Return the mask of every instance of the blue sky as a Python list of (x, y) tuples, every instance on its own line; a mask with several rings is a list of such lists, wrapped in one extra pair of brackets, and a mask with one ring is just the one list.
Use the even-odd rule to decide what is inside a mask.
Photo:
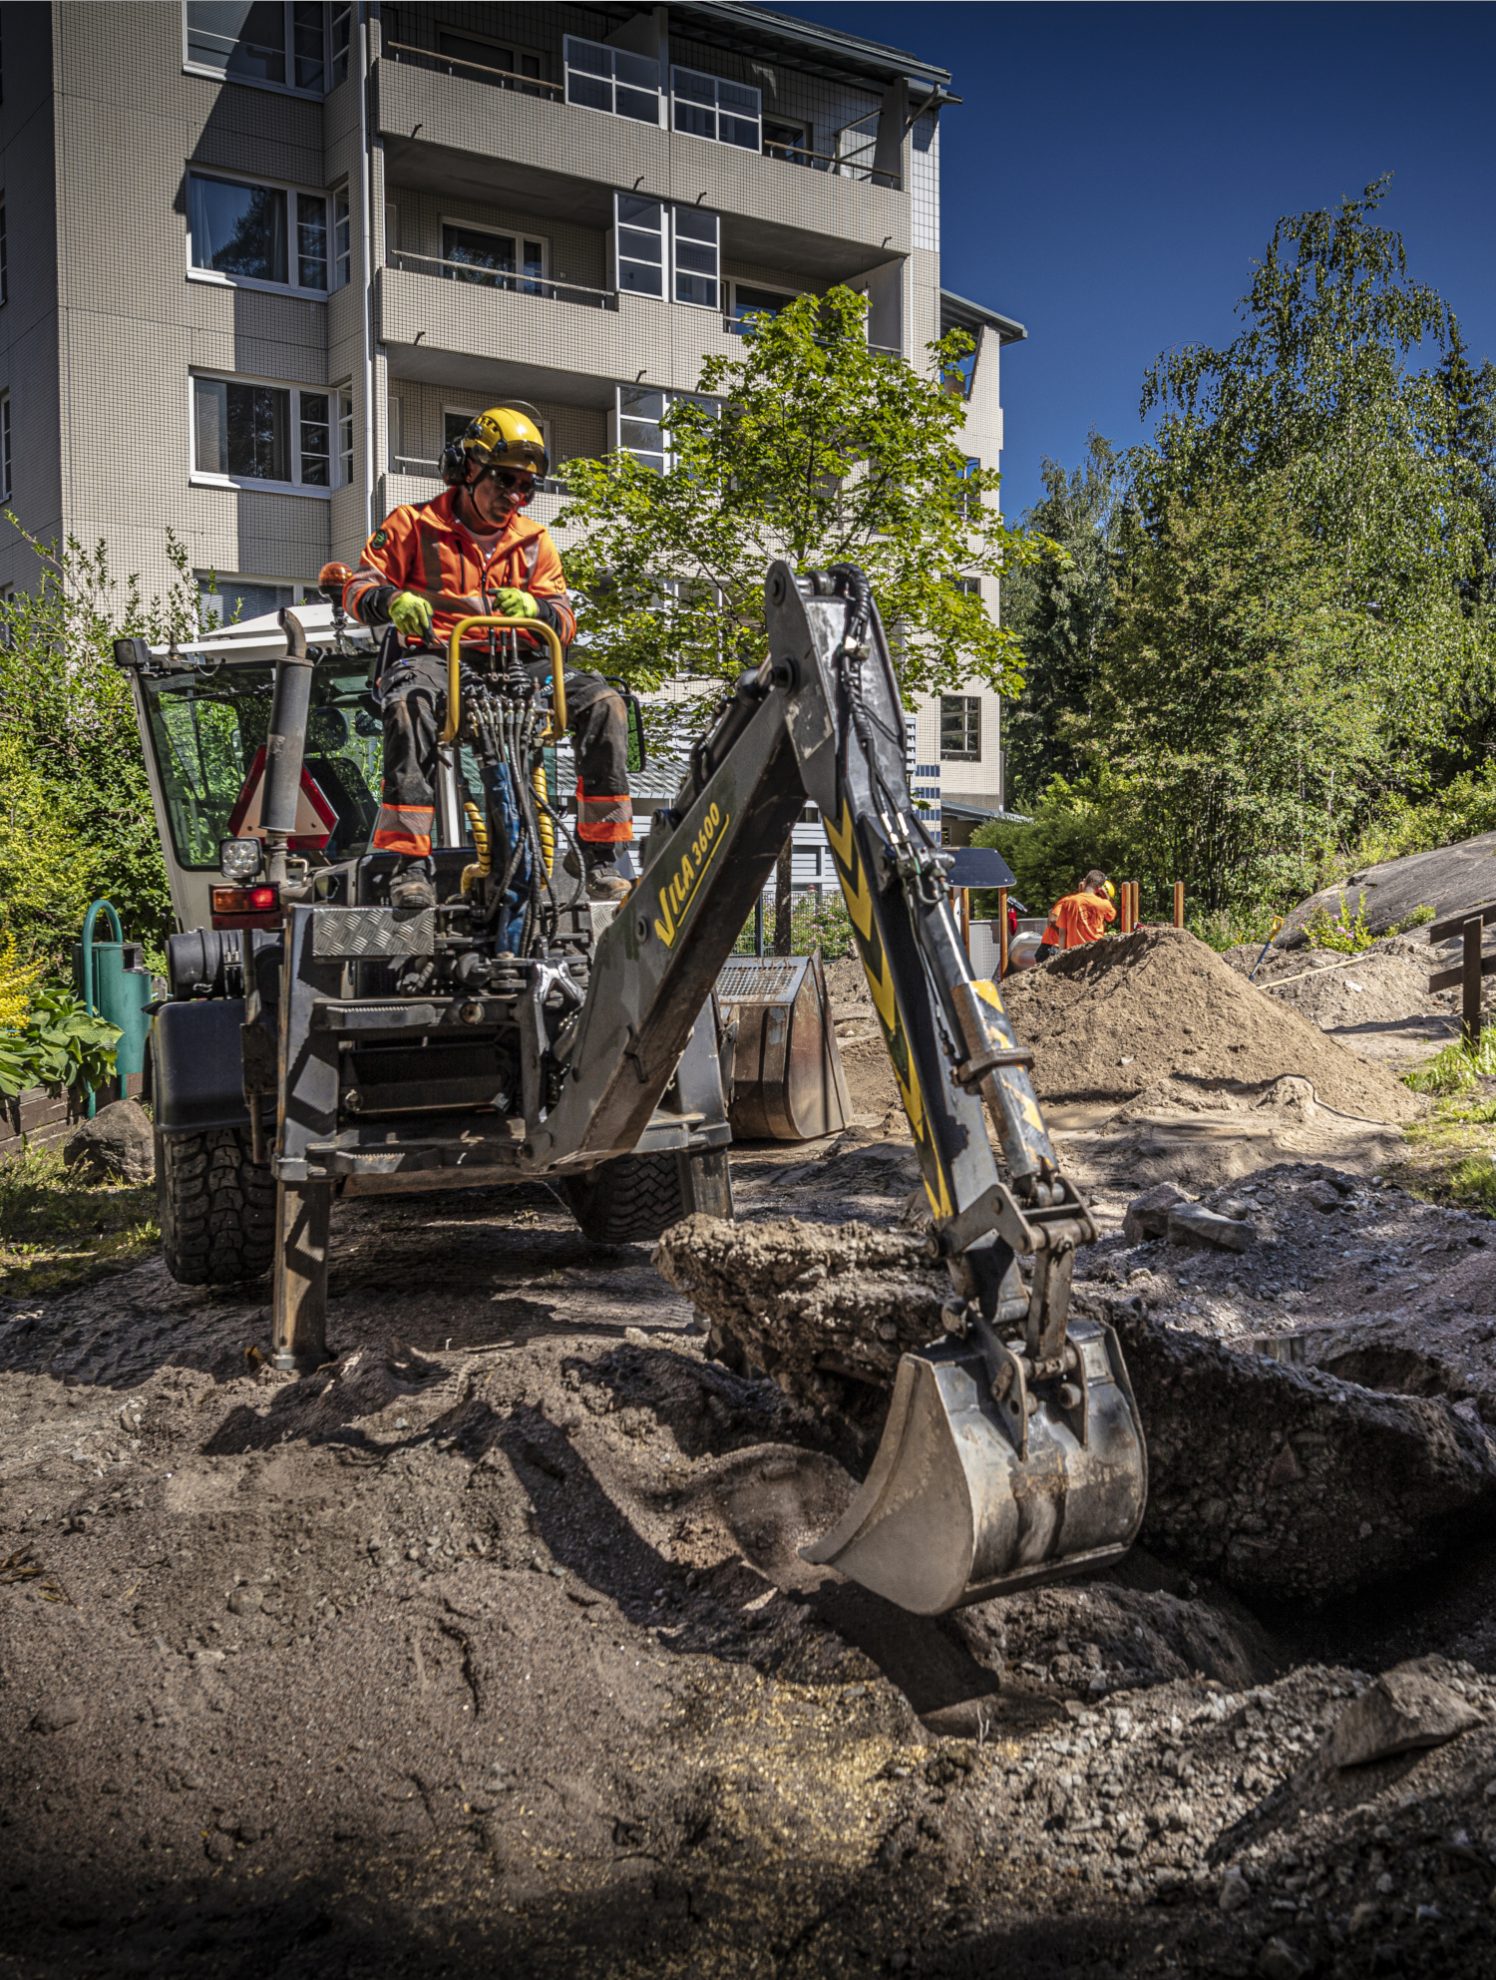
[(1280, 214), (1333, 205), (1387, 171), (1394, 174), (1381, 219), (1404, 235), (1412, 275), (1433, 285), (1454, 308), (1474, 357), (1496, 354), (1496, 4), (1192, 4), (1028, 4), (1028, 0), (825, 1), (777, 3), (775, 10), (829, 23), (901, 47), (949, 68), (962, 103), (942, 115), (942, 278), (947, 286), (1025, 323), (1030, 340), (1004, 353), (1004, 510), (1015, 518), (1039, 495), (1042, 458), (1077, 464), (1092, 426), (1120, 446), (1141, 437), (1136, 409), (1143, 370), (1166, 347), (1230, 339), (1234, 306)]

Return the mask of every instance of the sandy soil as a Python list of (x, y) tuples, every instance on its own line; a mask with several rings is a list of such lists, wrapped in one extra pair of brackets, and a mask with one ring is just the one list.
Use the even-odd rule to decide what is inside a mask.
[[(830, 1520), (855, 1484), (838, 1430), (788, 1394), (707, 1359), (703, 1324), (639, 1249), (592, 1251), (544, 1192), (348, 1206), (337, 1214), (332, 1366), (298, 1382), (264, 1367), (265, 1301), (177, 1289), (154, 1261), (73, 1294), (0, 1303), (0, 1840), (0, 1975), (735, 1974), (1029, 1975), (1496, 1973), (1489, 1928), (1496, 1844), (1496, 1541), (1461, 1533), (1445, 1565), (1317, 1611), (1255, 1604), (1141, 1548), (1115, 1573), (920, 1622), (802, 1562), (798, 1544)], [(1477, 1430), (1496, 1419), (1496, 1323), (1489, 1221), (1431, 1210), (1368, 1176), (1376, 1157), (1309, 1167), (1268, 1136), (1248, 1178), (1201, 1176), (1189, 1189), (1255, 1227), (1246, 1255), (1124, 1239), (1120, 1212), (1150, 1171), (1139, 1137), (1160, 1081), (1141, 1078), (1065, 1141), (1102, 1182), (1108, 1235), (1082, 1263), (1099, 1297), (1133, 1300), (1248, 1353), (1271, 1351), (1373, 1386), (1441, 1398)], [(908, 1141), (887, 1131), (870, 1061), (853, 1089), (863, 1123), (827, 1146), (734, 1155), (742, 1216), (902, 1227), (916, 1179)], [(1375, 1670), (1433, 1655), (1427, 1675), (1472, 1721), (1437, 1744), (1346, 1769), (1326, 1743)], [(1310, 1076), (1283, 1064), (1215, 1111), (1228, 1124)]]

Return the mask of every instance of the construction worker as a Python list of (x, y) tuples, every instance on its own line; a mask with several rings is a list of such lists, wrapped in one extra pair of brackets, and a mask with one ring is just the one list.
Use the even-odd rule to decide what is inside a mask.
[[(440, 468), (447, 492), (422, 506), (398, 506), (374, 532), (344, 590), (344, 609), (368, 626), (391, 624), (402, 637), (401, 652), (375, 683), (384, 721), (382, 800), (371, 845), (400, 855), (388, 896), (393, 907), (430, 907), (437, 901), (431, 851), (438, 735), (445, 714), (447, 641), (460, 617), (485, 614), (537, 620), (550, 626), (568, 649), (576, 628), (558, 552), (546, 528), (521, 513), (549, 464), (543, 437), (529, 411), (498, 405), (479, 414), (445, 450)], [(630, 885), (616, 866), (616, 847), (632, 838), (632, 811), (627, 769), (627, 719), (624, 701), (598, 674), (566, 668), (567, 711), (578, 767), (578, 833), (589, 899), (622, 900)], [(550, 662), (540, 641), (519, 636), (535, 655), (523, 669), (536, 680), (549, 678)], [(488, 652), (488, 634), (478, 629), (470, 637), (474, 655)]]
[(1093, 868), (1082, 880), (1075, 892), (1061, 898), (1052, 909), (1042, 937), (1037, 960), (1044, 963), (1061, 951), (1074, 949), (1098, 939), (1107, 925), (1116, 919), (1115, 890), (1105, 874)]

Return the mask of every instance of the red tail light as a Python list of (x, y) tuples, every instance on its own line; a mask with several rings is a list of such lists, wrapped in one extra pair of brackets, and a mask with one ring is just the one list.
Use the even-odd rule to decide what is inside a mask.
[(273, 884), (257, 884), (252, 886), (219, 885), (211, 888), (211, 918), (216, 929), (252, 926), (278, 917), (280, 910), (280, 888)]

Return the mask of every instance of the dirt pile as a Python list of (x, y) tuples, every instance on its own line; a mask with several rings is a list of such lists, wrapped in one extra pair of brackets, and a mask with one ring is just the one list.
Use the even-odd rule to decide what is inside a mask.
[(1251, 984), (1193, 935), (1169, 928), (1150, 928), (1076, 951), (1005, 985), (1009, 1011), (1020, 1037), (1035, 1050), (1034, 1084), (1043, 1101), (1124, 1101), (1168, 1081), (1196, 1090), (1248, 1093), (1290, 1074), (1309, 1079), (1323, 1105), (1361, 1119), (1396, 1122), (1416, 1117), (1420, 1105), (1392, 1075), (1362, 1062), (1323, 1036), (1319, 1029)]

